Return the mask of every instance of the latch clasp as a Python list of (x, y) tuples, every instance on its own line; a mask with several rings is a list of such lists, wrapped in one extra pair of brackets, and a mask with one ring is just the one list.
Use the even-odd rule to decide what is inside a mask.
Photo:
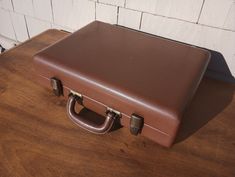
[(141, 133), (142, 127), (143, 129), (144, 122), (144, 118), (135, 114), (133, 114), (131, 115), (130, 124), (130, 130), (131, 134), (135, 135), (139, 135), (137, 134)]
[(50, 80), (51, 85), (53, 92), (56, 96), (60, 96), (63, 95), (63, 88), (62, 84), (60, 80), (54, 77), (53, 76)]

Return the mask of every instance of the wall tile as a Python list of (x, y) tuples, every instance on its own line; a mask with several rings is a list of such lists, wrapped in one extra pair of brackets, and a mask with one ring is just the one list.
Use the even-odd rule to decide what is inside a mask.
[(83, 27), (88, 24), (95, 20), (95, 3), (90, 1), (84, 0), (74, 0), (73, 18), (73, 21), (75, 21), (74, 25), (71, 25), (71, 28), (76, 30), (82, 27)]
[(144, 0), (146, 1), (140, 0), (127, 0), (126, 5), (126, 7), (138, 10), (155, 14), (160, 15), (176, 18), (184, 20), (193, 22), (197, 22), (199, 16), (200, 10), (202, 6), (203, 0), (154, 0)]
[(99, 0), (99, 2), (109, 4), (118, 6), (122, 6), (123, 8), (125, 1), (126, 0)]
[(149, 14), (144, 13), (142, 19), (141, 30), (145, 32), (168, 38), (192, 44), (197, 33), (196, 29), (196, 25), (194, 24), (183, 21), (172, 19), (166, 18), (161, 16), (157, 16)]
[(224, 24), (224, 28), (227, 29), (229, 29), (235, 31), (235, 0), (231, 7), (229, 11), (228, 10), (228, 14)]
[(157, 0), (126, 0), (126, 7), (128, 8), (137, 10), (151, 13), (155, 13), (157, 5)]
[(14, 39), (15, 41), (15, 35), (12, 23), (11, 22), (10, 12), (6, 10), (0, 9), (0, 19), (1, 23), (0, 28), (0, 34), (11, 39)]
[(84, 0), (73, 0), (75, 1), (69, 0), (65, 0), (67, 1), (61, 0), (54, 0), (52, 1), (53, 5), (54, 19), (55, 24), (56, 24), (70, 28), (75, 30), (80, 28), (95, 20), (95, 2)]
[(119, 8), (118, 23), (120, 25), (135, 29), (137, 29), (138, 31), (140, 24), (141, 16), (141, 12), (131, 10), (123, 8)]
[(222, 30), (205, 26), (198, 25), (198, 29), (197, 31), (198, 33), (195, 39), (196, 42), (194, 43), (197, 45), (208, 49), (217, 50), (217, 47), (218, 43), (217, 45), (219, 38), (219, 34), (220, 34)]
[(235, 32), (221, 30), (221, 32), (219, 36), (219, 39), (216, 44), (217, 44), (217, 51), (221, 52), (223, 55), (231, 72), (234, 77), (235, 75)]
[(65, 0), (67, 1), (61, 0), (52, 0), (53, 11), (54, 15), (54, 22), (57, 24), (59, 24), (63, 26), (69, 26), (68, 21), (71, 15), (71, 11), (73, 8), (73, 1), (71, 0)]
[(155, 16), (150, 14), (143, 14), (143, 18), (141, 28), (141, 30), (149, 33), (164, 37), (175, 40), (194, 45), (214, 50), (217, 49), (216, 45), (218, 41), (218, 34), (219, 34), (221, 30), (204, 26), (191, 23), (174, 19), (171, 19), (159, 16)]
[(13, 8), (12, 5), (11, 0), (0, 0), (0, 7), (2, 7), (4, 9), (11, 10), (12, 12)]
[(33, 4), (32, 0), (23, 0), (25, 1), (19, 0), (12, 0), (14, 8), (14, 9), (16, 12), (31, 16), (34, 16), (34, 11)]
[(26, 20), (28, 28), (30, 38), (31, 37), (32, 37), (46, 30), (51, 28), (51, 24), (48, 22), (37, 19), (27, 16), (26, 15)]
[(50, 21), (52, 22), (52, 13), (51, 4), (51, 0), (33, 0), (34, 10), (35, 17), (36, 17), (43, 20)]
[(97, 3), (96, 8), (96, 19), (100, 21), (102, 21), (107, 23), (116, 24), (117, 22), (117, 7), (115, 6), (108, 5)]
[(19, 14), (17, 13), (11, 12), (11, 17), (13, 25), (16, 35), (16, 39), (21, 42), (22, 42), (28, 39), (29, 38), (26, 25), (24, 15)]
[(155, 13), (161, 15), (171, 17), (188, 21), (193, 22), (197, 22), (200, 12), (203, 2), (203, 0), (158, 0), (157, 3), (155, 11)]
[(234, 30), (235, 30), (235, 1), (233, 0), (206, 0), (202, 11), (201, 16), (199, 20), (199, 23), (207, 25), (212, 26), (229, 29)]

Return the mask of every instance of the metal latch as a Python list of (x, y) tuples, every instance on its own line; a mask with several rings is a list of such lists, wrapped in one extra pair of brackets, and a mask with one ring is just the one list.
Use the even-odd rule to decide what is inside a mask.
[(6, 49), (0, 44), (0, 53), (3, 53)]
[(79, 93), (72, 90), (70, 90), (70, 93), (77, 96), (78, 97), (82, 98), (82, 94)]
[(142, 127), (143, 129), (144, 122), (144, 118), (135, 114), (133, 114), (131, 115), (130, 124), (130, 130), (131, 134), (135, 135), (139, 135), (137, 134), (141, 133)]
[(121, 116), (121, 112), (118, 111), (112, 108), (108, 107), (107, 106), (106, 114), (108, 112), (112, 112), (116, 114), (120, 119)]
[(63, 95), (63, 88), (62, 84), (60, 80), (54, 77), (53, 76), (50, 80), (52, 89), (53, 89), (53, 93), (57, 96), (59, 96)]

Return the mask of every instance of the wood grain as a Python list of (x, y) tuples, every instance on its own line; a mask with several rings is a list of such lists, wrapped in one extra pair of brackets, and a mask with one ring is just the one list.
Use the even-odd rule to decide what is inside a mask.
[(34, 71), (32, 61), (32, 55), (41, 49), (64, 37), (67, 33), (55, 30), (49, 30), (15, 48), (0, 55), (0, 177), (73, 177), (78, 176), (107, 177), (114, 176), (127, 177), (131, 176), (136, 177), (148, 176), (161, 177), (189, 177), (194, 176), (207, 177), (230, 177), (235, 176), (235, 108), (234, 85), (204, 78), (192, 103), (188, 108), (175, 145), (170, 149), (166, 149), (151, 141), (141, 136), (136, 137), (129, 134), (129, 130), (124, 128), (113, 131), (106, 135), (94, 135), (86, 132), (75, 125), (67, 118), (65, 107), (66, 103), (63, 99), (55, 97), (50, 91), (43, 88), (34, 81)]

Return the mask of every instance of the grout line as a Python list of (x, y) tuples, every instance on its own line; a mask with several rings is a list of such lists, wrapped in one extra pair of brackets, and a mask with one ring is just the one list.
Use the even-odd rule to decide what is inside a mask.
[(27, 33), (29, 39), (30, 38), (28, 26), (25, 14), (24, 17)]
[(199, 23), (195, 25), (203, 26), (216, 29), (227, 31), (231, 32), (235, 32), (235, 30), (227, 29), (226, 29), (219, 27), (212, 26), (204, 24)]
[(52, 15), (52, 21), (54, 24), (54, 13), (52, 0), (50, 0), (51, 9)]
[(140, 19), (139, 30), (141, 30), (142, 22), (143, 17), (143, 13), (142, 11)]
[(161, 17), (174, 20), (179, 21), (190, 23), (196, 25), (204, 26), (217, 29), (228, 31), (235, 32), (235, 30), (227, 29), (219, 27), (212, 26), (204, 24), (198, 23), (193, 22), (185, 20), (172, 17), (165, 16), (151, 13), (146, 12), (142, 12), (148, 14), (155, 16)]
[[(226, 18), (224, 19), (228, 19), (229, 14), (233, 6), (234, 5), (231, 5), (226, 15)], [(225, 26), (226, 20), (224, 20), (223, 27)], [(234, 4), (235, 4), (235, 0), (234, 0)]]
[(0, 38), (3, 38), (10, 41), (14, 43), (21, 43), (21, 42), (14, 39), (8, 37), (1, 34), (0, 33)]
[(116, 24), (118, 24), (119, 18), (119, 5), (117, 8), (117, 20)]
[[(126, 9), (138, 12), (149, 14), (155, 16), (164, 17), (162, 18), (172, 19), (176, 20), (190, 23), (195, 24), (197, 23), (195, 22), (193, 22), (186, 20), (173, 17), (161, 15), (162, 14), (155, 14), (150, 12), (137, 10), (136, 9), (126, 8), (124, 9)], [(107, 3), (106, 5), (108, 5)]]
[[(115, 5), (102, 2), (96, 2), (99, 4), (103, 4), (104, 5), (117, 7), (124, 8), (125, 9), (134, 11), (139, 12), (144, 12), (139, 10), (123, 7), (124, 6), (121, 6)], [(150, 12), (146, 12), (144, 13), (148, 13)], [(156, 14), (155, 13), (155, 15), (156, 15)]]
[(33, 16), (36, 16), (35, 13), (36, 15), (35, 11), (35, 7), (34, 0), (30, 0), (32, 1), (33, 12)]
[(203, 0), (201, 8), (199, 14), (198, 18), (196, 22), (197, 25), (201, 16), (202, 12), (204, 6), (205, 0)]
[(14, 4), (13, 5), (13, 0), (11, 0), (11, 4), (12, 4), (13, 11), (15, 11)]
[(13, 22), (12, 16), (10, 11), (8, 11), (9, 13), (11, 24), (14, 32), (15, 40), (18, 41), (15, 28)]
[(99, 4), (110, 6), (118, 7), (118, 5), (110, 4), (109, 3), (99, 2), (97, 0), (98, 5)]
[(17, 13), (28, 17), (29, 17), (33, 19), (47, 23), (52, 23), (54, 22), (50, 21), (38, 18), (38, 17), (33, 16), (20, 13)]
[(161, 17), (169, 19), (171, 19), (184, 22), (192, 23), (193, 24), (197, 24), (195, 22), (187, 21), (189, 20), (180, 19), (173, 17), (166, 16), (158, 14), (154, 14), (149, 12), (142, 12), (148, 14), (155, 16)]
[(126, 1), (128, 0), (125, 0), (124, 3), (124, 8), (126, 8)]
[(96, 16), (97, 11), (96, 13), (97, 7), (97, 3), (95, 1), (95, 20), (97, 20), (97, 14)]

